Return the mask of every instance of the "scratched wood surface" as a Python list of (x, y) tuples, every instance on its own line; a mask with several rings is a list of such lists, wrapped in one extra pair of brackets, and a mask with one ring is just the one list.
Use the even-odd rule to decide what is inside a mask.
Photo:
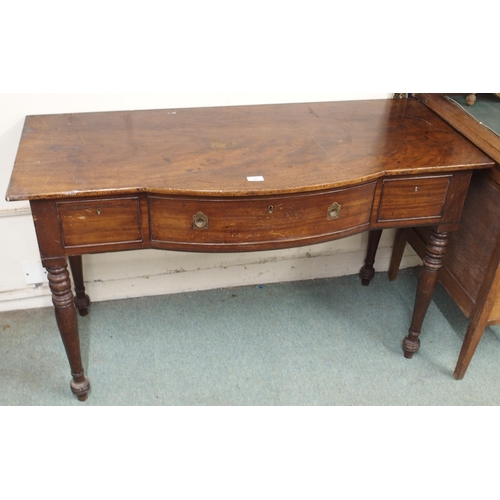
[[(351, 185), (388, 175), (446, 172), (450, 170), (490, 167), (493, 163), (489, 158), (438, 116), (415, 99), (384, 100), (157, 110), (27, 116), (7, 195), (9, 201), (28, 199), (56, 198), (144, 192), (175, 195), (240, 196), (304, 192)], [(264, 178), (259, 181), (248, 181), (253, 177)]]

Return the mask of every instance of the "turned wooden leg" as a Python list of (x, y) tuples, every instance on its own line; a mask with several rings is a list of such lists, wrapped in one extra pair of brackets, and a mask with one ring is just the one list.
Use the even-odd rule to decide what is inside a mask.
[(51, 263), (47, 268), (49, 284), (55, 309), (55, 316), (70, 365), (72, 376), (70, 384), (72, 392), (77, 396), (80, 401), (86, 400), (90, 386), (89, 380), (85, 377), (81, 357), (77, 317), (71, 289), (71, 282), (65, 261), (64, 265), (56, 266)]
[(442, 265), (442, 260), (445, 253), (448, 240), (449, 233), (444, 232), (440, 233), (433, 228), (426, 249), (426, 254), (423, 260), (423, 267), (420, 274), (416, 295), (412, 320), (408, 336), (404, 337), (403, 344), (404, 356), (407, 358), (412, 358), (413, 354), (418, 351), (420, 344), (419, 336), (423, 322), (434, 293), (438, 281), (439, 271)]
[(375, 258), (382, 232), (382, 230), (373, 230), (369, 232), (368, 246), (364, 265), (361, 269), (359, 274), (362, 281), (362, 286), (368, 286), (371, 280), (373, 279), (375, 272), (373, 265), (375, 261)]
[(75, 292), (76, 296), (75, 297), (74, 302), (81, 316), (86, 316), (88, 313), (88, 307), (90, 303), (89, 296), (85, 292), (83, 273), (82, 256), (70, 256), (69, 259), (70, 266), (74, 284)]

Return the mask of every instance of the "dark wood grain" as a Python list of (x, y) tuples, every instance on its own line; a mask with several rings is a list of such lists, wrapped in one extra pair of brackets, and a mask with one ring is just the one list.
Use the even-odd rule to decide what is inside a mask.
[[(500, 263), (498, 251), (500, 228), (499, 208), (500, 204), (500, 187), (488, 172), (479, 171), (474, 174), (464, 206), (462, 219), (457, 231), (450, 235), (447, 251), (443, 258), (443, 265), (439, 277), (440, 282), (469, 320), (467, 331), (454, 375), (458, 380), (463, 378), (486, 326), (500, 323), (500, 295), (498, 287), (496, 266), (500, 269)], [(431, 235), (431, 227), (408, 228), (397, 233), (392, 256), (389, 274), (390, 279), (396, 279), (405, 244), (408, 242), (420, 257), (424, 258), (426, 245)]]
[(398, 220), (403, 212), (406, 218), (431, 218), (440, 217), (445, 203), (450, 182), (452, 175), (444, 176), (413, 179), (387, 179), (384, 183), (382, 198), (379, 210), (378, 221), (385, 221)]
[(361, 280), (363, 286), (368, 286), (373, 278), (375, 274), (375, 267), (374, 269), (375, 258), (378, 247), (382, 233), (381, 229), (377, 230), (371, 230), (369, 233), (368, 243), (366, 255), (365, 262), (359, 273)]
[(440, 233), (436, 229), (432, 229), (430, 237), (426, 247), (426, 252), (423, 259), (423, 266), (419, 278), (418, 291), (416, 295), (412, 319), (408, 334), (403, 341), (403, 347), (405, 358), (412, 358), (414, 353), (419, 349), (420, 343), (419, 336), (421, 332), (422, 325), (435, 289), (437, 285), (443, 257), (445, 253), (448, 241), (449, 233), (444, 232)]
[[(414, 99), (385, 100), (231, 107), (27, 116), (6, 199), (13, 200), (121, 194), (147, 193), (217, 196), (223, 191), (225, 196), (231, 196), (291, 193), (335, 188), (395, 175), (433, 173), (492, 166), (491, 160), (428, 108)], [(248, 176), (263, 176), (264, 182), (248, 182)]]
[[(152, 245), (157, 248), (196, 251), (240, 251), (261, 250), (310, 244), (334, 239), (365, 230), (369, 223), (375, 185), (374, 181), (360, 186), (323, 192), (270, 197), (220, 198), (150, 197), (150, 212)], [(208, 221), (205, 227), (198, 229), (193, 227), (193, 216), (200, 212), (204, 214)], [(338, 204), (338, 216), (328, 217), (328, 210), (334, 203)]]
[[(90, 387), (84, 374), (79, 347), (77, 316), (74, 303), (85, 315), (89, 301), (85, 293), (81, 254), (149, 248), (214, 252), (267, 250), (292, 247), (337, 239), (371, 229), (370, 243), (361, 278), (366, 286), (374, 274), (375, 255), (382, 228), (434, 225), (432, 244), (427, 245), (424, 270), (417, 289), (413, 320), (404, 348), (408, 358), (418, 349), (420, 330), (437, 278), (448, 234), (457, 229), (472, 170), (489, 168), (495, 163), (423, 104), (413, 99), (391, 100), (192, 109), (33, 116), (27, 117), (7, 195), (8, 200), (29, 199), (43, 265), (47, 268), (58, 324), (72, 370), (72, 391), (83, 401)], [(71, 264), (77, 297), (74, 301), (67, 269), (67, 257)]]
[[(500, 323), (500, 166), (496, 165), (493, 169), (474, 173), (467, 196), (463, 206), (461, 221), (457, 231), (450, 235), (448, 249), (443, 258), (443, 265), (438, 279), (468, 319), (469, 323), (454, 373), (456, 379), (463, 379), (486, 326)], [(417, 98), (495, 160), (500, 163), (500, 137), (482, 124), (458, 105), (442, 94), (416, 94)], [(430, 239), (431, 227), (401, 229), (397, 234), (389, 273), (391, 280), (396, 278), (405, 244), (409, 243), (421, 257), (425, 257), (425, 246)], [(459, 211), (461, 202), (457, 201), (454, 210)]]
[(415, 97), (426, 105), (476, 145), (498, 163), (500, 163), (500, 137), (491, 130), (485, 127), (472, 116), (467, 113), (458, 105), (445, 97), (445, 94), (438, 94), (418, 93)]
[(454, 377), (458, 380), (462, 380), (464, 376), (490, 318), (493, 307), (498, 298), (500, 290), (500, 233), (496, 233), (495, 244), (492, 250), (483, 280), (479, 289), (479, 292), (475, 302), (475, 307), (472, 309), (467, 329), (454, 373)]
[(141, 228), (140, 205), (138, 197), (122, 198), (103, 199), (84, 201), (65, 201), (58, 203), (58, 207), (64, 246), (68, 248), (78, 246), (105, 244), (115, 244), (131, 242), (142, 242)]
[(88, 380), (85, 376), (81, 357), (78, 324), (76, 315), (73, 295), (71, 291), (71, 282), (67, 268), (67, 263), (63, 260), (59, 259), (51, 262), (51, 266), (47, 266), (49, 284), (52, 295), (56, 319), (61, 336), (68, 358), (71, 370), (72, 377), (70, 385), (72, 391), (82, 402), (87, 399), (90, 384)]
[(75, 296), (74, 303), (80, 315), (85, 317), (88, 313), (88, 309), (90, 302), (89, 296), (85, 293), (85, 289), (83, 273), (83, 263), (81, 254), (76, 256), (70, 256), (68, 260), (70, 264), (71, 272), (73, 279), (75, 291)]

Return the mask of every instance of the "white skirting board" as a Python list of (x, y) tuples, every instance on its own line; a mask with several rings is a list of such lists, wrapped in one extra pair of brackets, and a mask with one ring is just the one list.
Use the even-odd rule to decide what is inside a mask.
[[(269, 252), (256, 252), (237, 254), (202, 254), (151, 250), (83, 256), (86, 291), (94, 302), (127, 298), (242, 286), (342, 276), (358, 273), (364, 261), (367, 238), (366, 233), (346, 239), (308, 247)], [(43, 284), (6, 291), (0, 291), (0, 311), (52, 306), (48, 284)], [(385, 231), (377, 255), (375, 266), (376, 271), (387, 271), (392, 249), (393, 230)], [(417, 266), (422, 262), (408, 246), (400, 268)]]

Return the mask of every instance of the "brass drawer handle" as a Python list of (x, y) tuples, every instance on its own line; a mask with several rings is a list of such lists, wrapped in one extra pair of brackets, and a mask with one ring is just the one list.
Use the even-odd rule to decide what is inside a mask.
[(328, 208), (327, 213), (327, 220), (331, 220), (338, 219), (340, 215), (341, 207), (340, 203), (335, 202)]
[(192, 220), (193, 218), (192, 228), (195, 229), (208, 229), (208, 216), (206, 216), (203, 212), (199, 212), (194, 215), (193, 216)]

